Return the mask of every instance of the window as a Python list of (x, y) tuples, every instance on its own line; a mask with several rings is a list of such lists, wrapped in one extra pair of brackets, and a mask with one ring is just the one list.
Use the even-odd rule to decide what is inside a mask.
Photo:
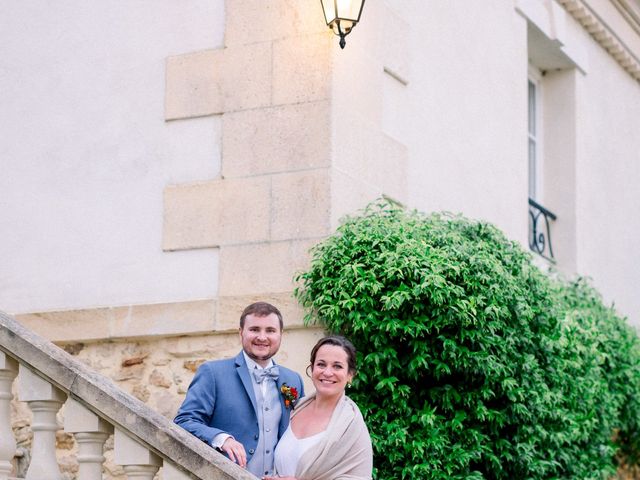
[(526, 159), (522, 159), (522, 168), (527, 168), (528, 179), (529, 223), (529, 246), (532, 251), (552, 262), (562, 271), (575, 272), (577, 259), (576, 186), (579, 124), (578, 115), (579, 86), (587, 64), (587, 55), (581, 46), (582, 38), (572, 28), (568, 28), (567, 15), (560, 2), (550, 0), (541, 1), (515, 0), (516, 11), (526, 20), (527, 54), (528, 72), (525, 83), (523, 78), (522, 87), (527, 89), (521, 107), (527, 123), (526, 140), (522, 134), (522, 146), (527, 148)]
[(528, 81), (528, 188), (529, 198), (537, 201), (541, 201), (542, 187), (542, 167), (543, 169), (542, 149), (541, 106), (541, 85), (540, 78), (542, 75), (536, 70), (530, 69), (530, 73)]
[(556, 220), (556, 216), (542, 205), (543, 183), (544, 152), (542, 140), (543, 135), (542, 116), (542, 71), (530, 66), (527, 88), (528, 112), (528, 185), (529, 207), (529, 248), (550, 261), (554, 261), (554, 255), (551, 240), (550, 221)]

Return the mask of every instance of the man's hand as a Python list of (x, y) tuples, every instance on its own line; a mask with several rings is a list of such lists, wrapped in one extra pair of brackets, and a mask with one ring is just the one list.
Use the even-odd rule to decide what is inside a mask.
[(230, 436), (226, 440), (220, 448), (228, 455), (231, 460), (237, 463), (240, 467), (246, 468), (247, 463), (247, 459), (245, 450), (243, 445)]

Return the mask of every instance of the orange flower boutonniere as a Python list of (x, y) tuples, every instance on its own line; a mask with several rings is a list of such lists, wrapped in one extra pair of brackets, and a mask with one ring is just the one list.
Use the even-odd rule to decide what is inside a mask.
[(281, 387), (281, 392), (284, 398), (284, 404), (287, 409), (294, 408), (299, 396), (298, 390), (294, 387), (289, 387), (285, 382)]

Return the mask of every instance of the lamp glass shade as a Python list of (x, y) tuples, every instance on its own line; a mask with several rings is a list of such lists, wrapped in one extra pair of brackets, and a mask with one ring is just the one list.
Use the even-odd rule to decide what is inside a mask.
[(339, 22), (343, 24), (343, 27), (349, 24), (349, 29), (359, 21), (363, 6), (365, 0), (321, 0), (326, 22), (329, 26), (335, 29), (334, 25)]

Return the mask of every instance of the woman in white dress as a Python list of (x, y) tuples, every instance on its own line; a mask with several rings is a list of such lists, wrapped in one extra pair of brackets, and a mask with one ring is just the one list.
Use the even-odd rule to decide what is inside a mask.
[(355, 403), (345, 395), (345, 389), (350, 383), (356, 370), (356, 352), (352, 343), (342, 336), (327, 336), (318, 341), (311, 353), (311, 376), (316, 392), (300, 400), (292, 414), (289, 426), (277, 445), (275, 452), (275, 477), (263, 477), (263, 480), (368, 480), (372, 479), (373, 457), (370, 436), (360, 411)]

